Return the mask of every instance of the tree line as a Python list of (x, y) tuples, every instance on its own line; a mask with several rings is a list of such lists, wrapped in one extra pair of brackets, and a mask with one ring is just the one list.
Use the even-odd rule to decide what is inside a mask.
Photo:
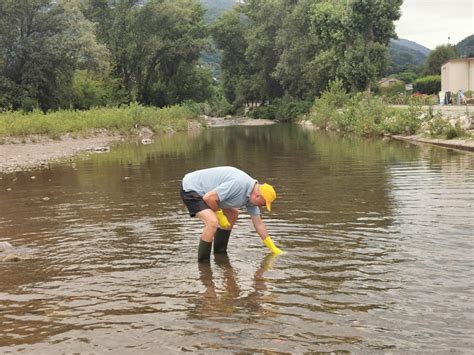
[(387, 63), (387, 48), (390, 38), (395, 38), (394, 23), (400, 16), (401, 0), (335, 0), (292, 0), (248, 0), (241, 6), (223, 15), (213, 27), (213, 35), (223, 56), (221, 65), (224, 90), (227, 98), (234, 102), (241, 102), (254, 99), (271, 99), (286, 95), (296, 98), (314, 97), (326, 89), (329, 82), (337, 78), (341, 80), (346, 89), (352, 91), (368, 90), (374, 85)]
[(209, 43), (208, 30), (204, 21), (204, 10), (198, 2), (190, 0), (156, 1), (147, 2), (130, 0), (109, 1), (105, 0), (56, 0), (1, 0), (0, 8), (0, 105), (5, 108), (28, 110), (35, 107), (47, 110), (72, 107), (76, 108), (137, 102), (147, 105), (165, 106), (188, 100), (202, 101), (210, 97), (212, 79), (209, 73), (198, 64), (200, 53)]
[[(252, 100), (260, 101), (288, 97), (299, 99), (315, 97), (327, 88), (329, 82), (338, 78), (349, 91), (371, 90), (387, 63), (387, 48), (390, 38), (395, 38), (394, 23), (400, 16), (401, 0), (248, 0), (222, 15), (213, 25), (206, 25), (203, 5), (196, 0), (1, 0), (0, 5), (0, 108), (30, 110), (38, 107), (44, 111), (66, 108), (86, 109), (95, 106), (114, 106), (133, 102), (161, 107), (188, 101), (220, 103), (223, 97), (235, 107)], [(212, 40), (222, 53), (221, 83), (216, 83), (208, 69), (200, 61), (200, 54), (211, 47)]]

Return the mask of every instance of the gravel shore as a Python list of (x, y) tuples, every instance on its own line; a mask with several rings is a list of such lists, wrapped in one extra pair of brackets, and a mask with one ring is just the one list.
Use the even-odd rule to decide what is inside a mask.
[(106, 136), (87, 138), (80, 138), (76, 139), (66, 136), (58, 140), (54, 140), (43, 137), (35, 137), (33, 143), (31, 138), (25, 143), (15, 142), (15, 139), (9, 139), (9, 143), (0, 145), (0, 173), (8, 173), (42, 167), (47, 167), (50, 163), (67, 157), (71, 157), (81, 152), (98, 150), (107, 148), (111, 142), (116, 141), (121, 138), (118, 136)]

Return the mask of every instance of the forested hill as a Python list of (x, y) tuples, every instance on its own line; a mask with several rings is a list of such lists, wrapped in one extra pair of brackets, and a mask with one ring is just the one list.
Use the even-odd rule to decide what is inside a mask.
[(212, 23), (225, 12), (229, 10), (241, 1), (237, 0), (200, 0), (204, 7), (207, 11), (205, 17), (206, 23)]
[(391, 40), (389, 46), (390, 62), (388, 70), (388, 74), (402, 71), (408, 67), (406, 66), (417, 66), (422, 65), (425, 61), (430, 51), (429, 49), (415, 42), (403, 39), (396, 40)]
[(462, 57), (474, 57), (474, 35), (472, 35), (467, 37), (456, 45), (456, 47), (458, 54)]
[(428, 48), (413, 41), (412, 41), (405, 39), (401, 38), (396, 40), (392, 40), (391, 42), (411, 49), (421, 53), (425, 56), (428, 56), (431, 50)]

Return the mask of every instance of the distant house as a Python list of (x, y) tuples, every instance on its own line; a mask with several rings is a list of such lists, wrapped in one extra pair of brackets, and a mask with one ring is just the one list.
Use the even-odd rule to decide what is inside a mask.
[(387, 78), (383, 78), (379, 81), (378, 82), (378, 86), (382, 88), (389, 88), (398, 85), (403, 85), (405, 84), (402, 80), (394, 78), (386, 77)]
[(445, 92), (449, 91), (454, 93), (460, 90), (467, 91), (474, 91), (474, 56), (469, 58), (452, 59), (444, 63), (441, 67), (441, 91)]

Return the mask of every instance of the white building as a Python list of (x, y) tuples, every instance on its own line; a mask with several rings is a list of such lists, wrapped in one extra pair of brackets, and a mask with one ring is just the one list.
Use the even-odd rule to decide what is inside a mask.
[(474, 57), (466, 58), (452, 59), (444, 63), (441, 68), (441, 91), (445, 92), (448, 91), (455, 93), (460, 90), (467, 91), (474, 91)]

